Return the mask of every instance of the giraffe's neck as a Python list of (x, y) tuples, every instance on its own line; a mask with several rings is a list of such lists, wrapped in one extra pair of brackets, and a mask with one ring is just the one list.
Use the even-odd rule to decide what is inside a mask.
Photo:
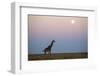
[(50, 45), (52, 48), (53, 44), (53, 40)]

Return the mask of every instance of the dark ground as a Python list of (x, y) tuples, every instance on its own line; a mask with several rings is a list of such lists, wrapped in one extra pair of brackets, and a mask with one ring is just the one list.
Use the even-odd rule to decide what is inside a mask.
[(29, 61), (36, 60), (49, 60), (62, 59), (82, 59), (80, 58), (84, 59), (82, 58), (88, 58), (88, 53), (54, 53), (50, 55), (38, 54), (30, 54), (28, 55), (28, 59)]

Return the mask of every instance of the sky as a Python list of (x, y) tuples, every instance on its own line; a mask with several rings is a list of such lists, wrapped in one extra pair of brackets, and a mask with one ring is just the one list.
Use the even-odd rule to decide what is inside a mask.
[(50, 52), (55, 53), (72, 53), (83, 52), (87, 52), (88, 46), (87, 48), (88, 44), (88, 18), (86, 17), (74, 17), (68, 16), (70, 17), (66, 16), (45, 16), (39, 15), (41, 16), (37, 15), (38, 16), (34, 15), (28, 15), (28, 53), (31, 54), (42, 54), (44, 49), (49, 46), (52, 40), (53, 40), (57, 41), (53, 44), (52, 51)]

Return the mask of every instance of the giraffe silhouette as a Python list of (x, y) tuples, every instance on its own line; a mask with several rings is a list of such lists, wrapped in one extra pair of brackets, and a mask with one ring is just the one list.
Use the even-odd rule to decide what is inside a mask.
[(44, 54), (46, 55), (47, 54), (51, 55), (51, 51), (53, 44), (55, 41), (56, 40), (52, 40), (50, 45), (46, 48), (43, 50)]

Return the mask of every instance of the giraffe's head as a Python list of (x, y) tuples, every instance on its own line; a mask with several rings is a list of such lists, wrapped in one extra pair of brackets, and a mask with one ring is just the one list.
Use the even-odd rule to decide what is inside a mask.
[(52, 42), (57, 42), (54, 40), (52, 40)]

